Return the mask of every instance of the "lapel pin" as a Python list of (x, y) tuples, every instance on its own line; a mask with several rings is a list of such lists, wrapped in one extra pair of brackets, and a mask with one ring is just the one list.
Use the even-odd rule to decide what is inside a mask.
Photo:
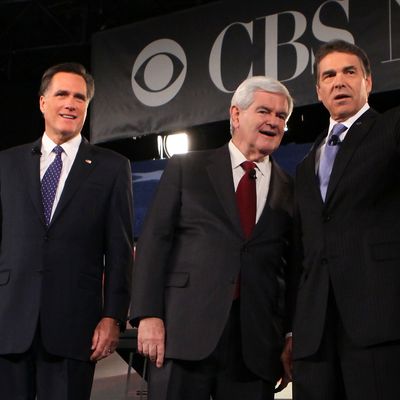
[(85, 162), (90, 165), (92, 162), (93, 161), (89, 159), (85, 159)]

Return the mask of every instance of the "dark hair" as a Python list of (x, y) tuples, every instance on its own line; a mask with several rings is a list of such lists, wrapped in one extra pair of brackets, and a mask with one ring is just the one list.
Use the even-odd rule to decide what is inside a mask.
[(45, 71), (42, 77), (39, 92), (39, 96), (44, 95), (48, 88), (54, 75), (60, 72), (70, 73), (75, 74), (81, 76), (85, 80), (87, 89), (87, 98), (89, 102), (92, 99), (94, 94), (94, 82), (93, 78), (86, 70), (84, 66), (78, 63), (70, 62), (56, 65), (49, 68)]
[(329, 54), (335, 52), (352, 54), (356, 56), (360, 59), (364, 72), (367, 77), (371, 75), (371, 71), (369, 59), (364, 50), (353, 44), (343, 40), (332, 40), (320, 46), (315, 55), (315, 59), (313, 69), (316, 82), (318, 83), (319, 75), (319, 65), (322, 59)]

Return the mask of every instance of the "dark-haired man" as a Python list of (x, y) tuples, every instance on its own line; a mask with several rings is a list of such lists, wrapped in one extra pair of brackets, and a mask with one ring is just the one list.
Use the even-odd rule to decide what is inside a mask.
[(339, 40), (324, 44), (316, 53), (314, 66), (318, 98), (330, 112), (329, 128), (317, 140), (309, 154), (298, 167), (296, 178), (296, 202), (297, 258), (300, 263), (296, 311), (293, 329), (294, 395), (295, 400), (372, 400), (398, 398), (400, 391), (396, 383), (398, 378), (400, 353), (400, 229), (399, 207), (400, 203), (400, 113), (398, 108), (381, 116), (368, 106), (368, 97), (372, 87), (371, 71), (367, 56), (358, 46)]
[(40, 90), (40, 109), (44, 117), (45, 131), (42, 137), (34, 143), (16, 147), (0, 153), (1, 250), (0, 254), (0, 392), (3, 399), (73, 400), (89, 400), (95, 363), (110, 354), (116, 349), (121, 325), (126, 319), (129, 300), (132, 253), (132, 210), (130, 169), (128, 160), (117, 154), (88, 144), (80, 134), (85, 120), (88, 106), (94, 92), (94, 81), (81, 65), (72, 62), (51, 67), (44, 73)]

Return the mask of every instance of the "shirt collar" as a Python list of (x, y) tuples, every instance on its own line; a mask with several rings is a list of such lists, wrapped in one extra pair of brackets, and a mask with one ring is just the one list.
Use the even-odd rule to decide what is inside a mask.
[[(248, 160), (246, 158), (234, 144), (231, 139), (228, 145), (230, 154), (230, 155), (232, 167), (233, 170), (238, 168), (243, 162)], [(266, 156), (261, 162), (255, 162), (256, 166), (263, 175), (266, 175), (268, 170), (268, 166), (270, 161), (270, 157)]]
[[(72, 154), (76, 154), (78, 150), (82, 140), (81, 134), (78, 134), (66, 142), (61, 145), (64, 151), (67, 156), (71, 156)], [(41, 153), (47, 157), (52, 151), (57, 144), (53, 142), (45, 132), (42, 137)]]
[[(341, 122), (343, 125), (347, 127), (346, 133), (347, 132), (355, 121), (370, 108), (370, 107), (368, 103), (365, 103), (365, 104), (356, 114), (349, 118), (345, 121)], [(333, 120), (331, 117), (330, 120), (329, 131), (330, 133), (334, 125), (335, 125), (339, 122)]]

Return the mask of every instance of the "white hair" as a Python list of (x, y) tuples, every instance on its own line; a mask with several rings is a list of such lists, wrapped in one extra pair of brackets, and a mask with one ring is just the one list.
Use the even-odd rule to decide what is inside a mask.
[[(288, 105), (288, 114), (286, 118), (286, 122), (288, 120), (293, 110), (293, 100), (287, 88), (282, 83), (275, 79), (268, 76), (254, 76), (242, 82), (236, 90), (231, 101), (231, 107), (236, 106), (245, 110), (251, 105), (254, 100), (254, 93), (258, 91), (281, 94), (286, 97)], [(231, 134), (233, 133), (232, 122), (230, 122), (231, 128)]]

